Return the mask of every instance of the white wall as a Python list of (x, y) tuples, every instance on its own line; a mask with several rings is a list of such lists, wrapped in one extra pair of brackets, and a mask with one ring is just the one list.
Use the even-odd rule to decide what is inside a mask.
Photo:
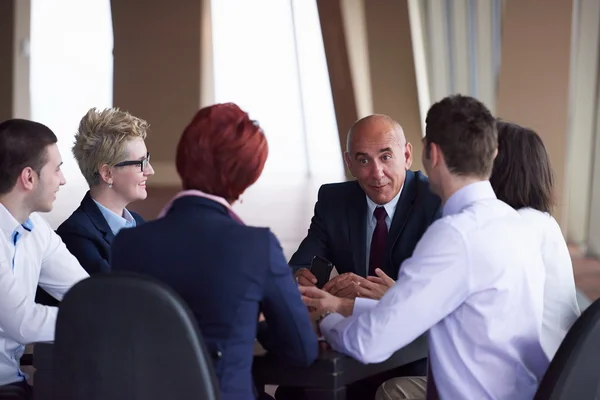
[(50, 127), (58, 137), (58, 143), (64, 163), (63, 170), (68, 184), (60, 190), (54, 210), (46, 216), (55, 228), (78, 204), (88, 188), (71, 153), (73, 138), (81, 118), (91, 107), (103, 108), (112, 106), (113, 41), (110, 0), (32, 0), (31, 5), (30, 81), (31, 89), (31, 118)]
[(335, 180), (343, 178), (343, 167), (317, 9), (315, 1), (255, 0), (213, 0), (211, 4), (215, 90), (216, 103), (234, 102), (258, 121), (265, 132), (269, 145), (269, 156), (261, 180), (293, 176), (304, 177), (312, 175), (329, 176)]

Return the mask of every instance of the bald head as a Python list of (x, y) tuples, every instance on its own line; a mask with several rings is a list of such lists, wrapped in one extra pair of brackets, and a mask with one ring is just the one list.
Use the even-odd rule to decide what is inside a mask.
[(356, 122), (349, 131), (347, 138), (347, 151), (344, 156), (348, 168), (368, 197), (379, 205), (387, 204), (399, 193), (404, 182), (406, 171), (412, 164), (412, 145), (406, 142), (403, 130), (399, 123), (385, 115), (371, 115)]
[(377, 140), (377, 138), (385, 135), (394, 134), (400, 146), (404, 146), (406, 143), (404, 132), (400, 124), (389, 116), (381, 114), (373, 114), (360, 119), (353, 124), (349, 131), (347, 136), (346, 151), (351, 154), (351, 151), (353, 142), (366, 140), (367, 141)]

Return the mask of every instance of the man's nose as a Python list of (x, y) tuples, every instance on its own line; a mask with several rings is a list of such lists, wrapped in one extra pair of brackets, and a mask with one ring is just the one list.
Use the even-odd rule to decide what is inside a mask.
[(374, 178), (380, 179), (384, 177), (383, 169), (382, 165), (376, 162), (372, 164), (373, 165), (371, 173)]

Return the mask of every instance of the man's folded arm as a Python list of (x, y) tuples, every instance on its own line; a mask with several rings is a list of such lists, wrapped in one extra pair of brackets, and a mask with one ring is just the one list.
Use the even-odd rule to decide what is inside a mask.
[(6, 335), (15, 341), (22, 344), (45, 341), (50, 341), (54, 340), (55, 327), (58, 309), (54, 307), (43, 306), (35, 303), (33, 296), (28, 296), (26, 292), (15, 278), (12, 268), (12, 263), (9, 261), (0, 261), (0, 293), (2, 293), (2, 301), (0, 301), (0, 327), (4, 333)]
[[(335, 350), (345, 353), (365, 363), (382, 362), (424, 333), (456, 309), (470, 295), (467, 250), (462, 235), (452, 227), (438, 222), (427, 231), (415, 250), (414, 255), (402, 264), (396, 284), (386, 292), (379, 302), (366, 302), (356, 310), (356, 314), (344, 319), (339, 313), (328, 316), (320, 323), (320, 329), (323, 335)], [(444, 238), (444, 244), (440, 245), (439, 237)]]

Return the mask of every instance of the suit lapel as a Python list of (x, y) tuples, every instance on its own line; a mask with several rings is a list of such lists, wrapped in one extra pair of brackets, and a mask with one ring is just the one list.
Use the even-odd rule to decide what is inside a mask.
[(404, 228), (412, 210), (417, 193), (416, 188), (416, 183), (413, 171), (407, 170), (405, 179), (404, 186), (396, 207), (388, 236), (386, 248), (386, 254), (388, 261), (386, 264), (386, 269), (384, 272), (395, 279), (392, 272), (395, 270), (392, 259), (393, 250), (399, 238), (401, 233)]
[(115, 236), (110, 228), (109, 228), (107, 232), (104, 232), (104, 238), (106, 242), (110, 245), (112, 245), (113, 239), (114, 241)]
[(81, 204), (82, 209), (88, 216), (98, 231), (102, 232), (104, 238), (107, 243), (111, 245), (115, 237), (107, 222), (102, 213), (94, 201), (91, 197), (88, 190)]
[(350, 242), (354, 265), (354, 273), (361, 276), (366, 276), (367, 271), (366, 266), (366, 219), (367, 207), (366, 196), (364, 192), (360, 187), (356, 181), (356, 191), (347, 209), (347, 219), (349, 226), (349, 232)]
[(136, 222), (136, 226), (138, 226), (143, 224), (146, 222), (139, 214), (130, 211), (130, 212), (135, 220)]

